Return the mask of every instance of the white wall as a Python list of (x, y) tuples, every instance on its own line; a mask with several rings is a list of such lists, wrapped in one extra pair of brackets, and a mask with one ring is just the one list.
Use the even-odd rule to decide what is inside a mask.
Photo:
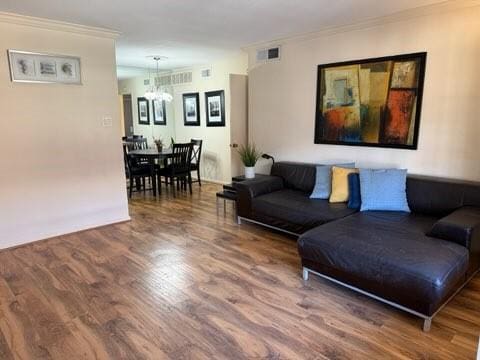
[[(166, 103), (167, 125), (153, 125), (153, 112), (152, 101), (149, 102), (150, 120), (150, 125), (138, 124), (138, 108), (137, 97), (144, 97), (145, 92), (150, 88), (144, 85), (144, 80), (148, 78), (148, 71), (146, 75), (118, 81), (119, 92), (121, 95), (126, 94), (132, 94), (132, 114), (134, 130), (134, 134), (138, 135), (142, 135), (148, 140), (148, 144), (153, 146), (153, 137), (157, 139), (161, 138), (168, 146), (170, 143), (170, 138), (175, 136), (174, 114), (172, 103)], [(167, 92), (171, 93), (171, 89), (165, 89)], [(153, 81), (153, 75), (151, 80)]]
[[(35, 26), (22, 25), (22, 18), (10, 19), (4, 16), (0, 20), (0, 127), (2, 131), (2, 140), (0, 144), (0, 248), (7, 247), (70, 232), (129, 219), (121, 145), (115, 65), (115, 51), (113, 38), (106, 38), (96, 31), (93, 36), (77, 33), (73, 27), (67, 31), (53, 30), (62, 26), (44, 24), (40, 21), (31, 21)], [(83, 85), (41, 84), (14, 83), (10, 81), (7, 56), (7, 49), (11, 49), (77, 56), (81, 58)], [(102, 116), (110, 116), (113, 120), (113, 127), (102, 127)], [(91, 33), (84, 28), (82, 32)]]
[[(480, 53), (480, 6), (451, 12), (417, 17), (356, 30), (344, 31), (303, 40), (286, 41), (282, 47), (281, 61), (254, 67), (255, 48), (249, 49), (249, 115), (250, 137), (263, 151), (274, 155), (277, 160), (320, 162), (328, 160), (355, 160), (358, 166), (389, 167), (393, 166), (407, 168), (413, 173), (480, 180), (480, 119), (479, 115)], [(418, 151), (329, 145), (315, 145), (313, 141), (314, 135), (317, 65), (335, 62), (416, 52), (428, 51)]]

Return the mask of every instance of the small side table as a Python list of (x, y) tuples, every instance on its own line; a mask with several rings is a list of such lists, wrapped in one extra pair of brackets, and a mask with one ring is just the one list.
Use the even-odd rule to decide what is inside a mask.
[(236, 192), (231, 191), (227, 190), (223, 190), (216, 193), (216, 205), (217, 217), (219, 213), (219, 204), (221, 199), (223, 199), (223, 203), (224, 215), (226, 215), (226, 207), (227, 201), (231, 201), (234, 211), (234, 219), (235, 221), (237, 217), (236, 212), (236, 202), (237, 196)]
[(246, 179), (244, 175), (236, 176), (232, 177), (232, 182), (239, 182), (247, 180), (252, 180), (268, 176), (269, 175), (259, 174), (255, 174), (255, 178), (251, 179)]
[[(239, 182), (247, 180), (243, 175), (239, 176), (232, 177), (232, 184), (227, 184), (223, 185), (223, 191), (216, 192), (216, 203), (217, 217), (219, 213), (219, 204), (221, 199), (223, 199), (224, 215), (226, 214), (226, 207), (227, 201), (231, 201), (234, 211), (234, 220), (237, 221), (237, 210), (236, 205), (237, 195), (235, 187), (234, 188), (233, 183)], [(256, 174), (255, 178), (260, 178), (268, 175)]]

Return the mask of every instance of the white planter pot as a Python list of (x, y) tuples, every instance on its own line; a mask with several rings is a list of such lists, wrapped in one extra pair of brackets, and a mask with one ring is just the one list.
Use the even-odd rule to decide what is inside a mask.
[(245, 171), (245, 177), (246, 179), (250, 179), (255, 178), (255, 167), (244, 167)]

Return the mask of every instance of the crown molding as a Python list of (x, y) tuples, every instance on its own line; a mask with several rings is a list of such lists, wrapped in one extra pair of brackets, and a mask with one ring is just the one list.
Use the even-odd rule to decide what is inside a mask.
[(120, 32), (113, 30), (103, 28), (86, 26), (48, 19), (28, 16), (12, 13), (0, 12), (0, 23), (6, 23), (27, 26), (50, 30), (60, 31), (105, 38), (116, 39), (120, 34)]
[(419, 7), (398, 12), (390, 15), (368, 19), (354, 23), (337, 26), (327, 27), (317, 31), (304, 34), (295, 35), (278, 39), (250, 44), (242, 48), (244, 51), (248, 51), (273, 45), (277, 46), (293, 42), (298, 42), (312, 40), (319, 38), (352, 31), (359, 30), (392, 23), (411, 20), (415, 18), (432, 15), (446, 13), (473, 7), (480, 6), (480, 0), (446, 0), (439, 3)]

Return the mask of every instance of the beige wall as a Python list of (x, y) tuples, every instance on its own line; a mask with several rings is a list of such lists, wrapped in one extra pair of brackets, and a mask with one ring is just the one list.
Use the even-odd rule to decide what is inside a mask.
[[(360, 167), (403, 167), (414, 173), (480, 180), (480, 120), (479, 116), (480, 50), (480, 6), (447, 13), (410, 18), (406, 21), (398, 21), (357, 30), (344, 31), (307, 40), (287, 41), (282, 45), (281, 61), (254, 67), (254, 47), (249, 52), (249, 103), (250, 137), (264, 152), (271, 153), (278, 160), (317, 162), (329, 160), (355, 160)], [(422, 113), (420, 125), (418, 151), (343, 146), (317, 145), (313, 143), (315, 118), (316, 66), (320, 64), (414, 52), (428, 51)], [(258, 166), (265, 172), (267, 162), (263, 161)]]
[[(201, 169), (203, 178), (206, 179), (225, 183), (231, 181), (230, 135), (230, 74), (246, 74), (247, 68), (247, 59), (246, 54), (239, 54), (239, 55), (227, 58), (209, 65), (193, 68), (193, 75), (191, 84), (174, 87), (174, 98), (173, 102), (175, 114), (175, 132), (177, 141), (188, 141), (192, 138), (204, 140), (203, 145), (203, 152)], [(205, 91), (225, 90), (225, 115), (226, 127), (206, 127), (205, 100)], [(191, 92), (199, 92), (200, 106), (200, 126), (184, 126), (182, 94)], [(211, 68), (211, 77), (207, 78), (201, 78), (200, 71), (205, 68)]]
[[(119, 111), (116, 80), (114, 40), (97, 33), (93, 36), (68, 31), (50, 30), (41, 27), (27, 26), (0, 21), (0, 127), (2, 131), (2, 140), (0, 144), (0, 244), (1, 248), (128, 219), (128, 212), (120, 135)], [(7, 49), (12, 49), (77, 56), (81, 57), (83, 85), (41, 84), (12, 83), (9, 77)], [(105, 115), (113, 118), (113, 127), (102, 127), (102, 119)]]
[[(203, 179), (223, 183), (231, 181), (230, 137), (230, 74), (247, 74), (247, 56), (244, 52), (210, 64), (189, 68), (172, 70), (172, 73), (188, 71), (192, 71), (192, 82), (184, 85), (175, 85), (165, 90), (173, 95), (173, 101), (166, 104), (167, 116), (167, 126), (149, 125), (139, 125), (136, 98), (143, 96), (148, 87), (143, 85), (148, 75), (118, 81), (120, 94), (132, 93), (134, 128), (136, 133), (148, 138), (151, 144), (152, 134), (156, 137), (160, 136), (170, 146), (170, 137), (174, 138), (176, 142), (190, 141), (190, 139), (204, 139), (201, 171)], [(225, 105), (226, 127), (207, 127), (205, 109), (205, 91), (225, 90)], [(182, 94), (199, 92), (201, 126), (184, 126)], [(207, 78), (201, 78), (201, 69), (211, 69), (211, 76)]]

